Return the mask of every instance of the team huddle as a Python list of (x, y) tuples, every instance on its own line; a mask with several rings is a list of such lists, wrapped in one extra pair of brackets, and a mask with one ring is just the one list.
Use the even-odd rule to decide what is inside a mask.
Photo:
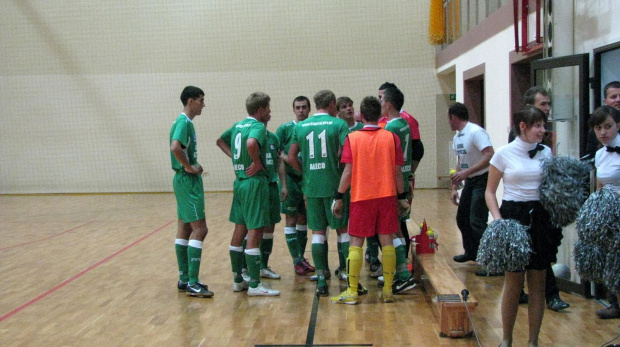
[[(408, 234), (405, 221), (409, 217), (414, 181), (413, 175), (423, 154), (417, 121), (401, 109), (405, 99), (402, 93), (394, 84), (386, 83), (379, 89), (379, 97), (365, 97), (360, 105), (361, 123), (356, 120), (352, 99), (345, 97), (337, 98), (331, 90), (321, 90), (314, 95), (315, 113), (310, 116), (311, 106), (308, 97), (300, 96), (292, 101), (295, 120), (282, 124), (274, 134), (266, 129), (271, 117), (270, 98), (266, 93), (254, 92), (245, 100), (248, 117), (234, 124), (217, 139), (217, 146), (231, 159), (235, 177), (229, 220), (235, 225), (229, 248), (234, 292), (247, 291), (248, 296), (276, 296), (281, 293), (262, 279), (280, 279), (280, 275), (269, 267), (269, 257), (272, 251), (275, 225), (281, 221), (281, 212), (285, 215), (284, 234), (295, 272), (317, 282), (317, 296), (329, 296), (327, 281), (331, 278), (328, 257), (327, 233), (329, 228), (336, 230), (339, 263), (334, 275), (347, 283), (347, 289), (330, 300), (334, 303), (355, 304), (369, 291), (358, 281), (364, 257), (362, 251), (364, 240), (368, 239), (366, 259), (371, 263), (371, 273), (384, 283), (381, 295), (383, 302), (393, 302), (393, 295), (415, 288), (414, 280), (407, 264)], [(174, 123), (170, 135), (172, 168), (176, 172), (173, 183), (178, 209), (178, 231), (175, 243), (179, 270), (178, 289), (191, 296), (210, 297), (214, 295), (198, 278), (202, 242), (207, 234), (201, 168), (197, 161), (196, 136), (192, 121), (204, 108), (204, 91), (188, 85), (181, 94), (184, 110)], [(304, 256), (310, 232), (313, 267)], [(381, 244), (382, 262), (377, 258)]]

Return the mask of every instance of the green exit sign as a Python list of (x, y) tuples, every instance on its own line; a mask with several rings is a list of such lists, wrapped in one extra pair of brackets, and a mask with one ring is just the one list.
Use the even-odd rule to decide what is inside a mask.
[(456, 94), (451, 94), (449, 95), (450, 101), (455, 101), (456, 99)]

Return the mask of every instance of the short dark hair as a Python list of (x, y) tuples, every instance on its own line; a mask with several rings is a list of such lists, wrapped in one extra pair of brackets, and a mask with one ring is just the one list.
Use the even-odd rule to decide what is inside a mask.
[(360, 111), (364, 119), (369, 122), (377, 122), (381, 115), (381, 105), (378, 98), (373, 96), (368, 96), (362, 99), (360, 106)]
[(603, 123), (610, 115), (616, 123), (620, 122), (620, 111), (613, 107), (605, 105), (598, 108), (593, 112), (588, 121), (589, 128), (594, 128), (594, 127)]
[(309, 109), (311, 109), (311, 104), (309, 98), (308, 98), (305, 96), (299, 96), (295, 98), (292, 105), (294, 108), (296, 102), (306, 101), (307, 104)]
[(604, 92), (605, 100), (607, 97), (607, 93), (608, 89), (613, 88), (620, 89), (620, 81), (613, 81), (611, 82), (610, 82), (604, 86)]
[(400, 111), (404, 103), (404, 96), (403, 94), (398, 88), (394, 87), (390, 87), (384, 90), (383, 101), (386, 102), (390, 102), (394, 107), (396, 110)]
[(194, 99), (205, 95), (203, 91), (200, 88), (192, 86), (186, 86), (183, 90), (180, 96), (180, 98), (183, 104), (183, 106), (186, 106), (189, 99)]
[(390, 82), (384, 82), (379, 88), (379, 90), (384, 90), (388, 88), (396, 88), (398, 87), (394, 84)]
[(540, 94), (544, 96), (549, 96), (549, 94), (547, 90), (542, 87), (538, 86), (534, 86), (530, 88), (525, 92), (523, 97), (525, 106), (526, 105), (535, 105), (535, 99), (537, 94)]
[(519, 125), (522, 121), (526, 126), (526, 128), (530, 128), (534, 124), (542, 120), (545, 123), (547, 123), (547, 116), (541, 110), (537, 108), (532, 105), (527, 105), (519, 111), (516, 111), (513, 115), (513, 128), (516, 134), (520, 135), (521, 133)]
[(258, 111), (261, 108), (269, 106), (270, 102), (270, 97), (266, 94), (262, 92), (253, 92), (246, 100), (246, 109), (249, 115), (255, 115)]
[(314, 95), (314, 99), (315, 105), (317, 109), (323, 109), (328, 107), (331, 103), (336, 101), (336, 97), (334, 93), (330, 90), (321, 90)]
[(340, 107), (347, 103), (353, 104), (353, 100), (347, 96), (342, 96), (336, 99), (336, 106), (337, 110), (340, 110)]
[(455, 116), (461, 120), (467, 121), (469, 120), (469, 116), (467, 108), (465, 105), (459, 102), (456, 102), (449, 107), (448, 114), (454, 116)]

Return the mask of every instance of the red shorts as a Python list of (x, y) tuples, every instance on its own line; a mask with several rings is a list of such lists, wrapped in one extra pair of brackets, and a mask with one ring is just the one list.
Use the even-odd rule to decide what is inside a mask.
[(392, 234), (398, 232), (399, 228), (398, 210), (397, 205), (397, 200), (395, 196), (366, 200), (350, 203), (349, 212), (349, 234), (358, 237), (370, 237), (376, 234)]

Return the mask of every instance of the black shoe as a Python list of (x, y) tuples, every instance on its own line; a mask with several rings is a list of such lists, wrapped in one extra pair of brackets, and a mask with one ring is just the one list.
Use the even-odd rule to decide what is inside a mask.
[(329, 296), (328, 286), (318, 286), (316, 290), (316, 295), (320, 297), (321, 296)]
[(362, 284), (358, 282), (358, 286), (357, 291), (358, 295), (364, 295), (368, 293), (367, 287), (366, 289)]
[(395, 294), (412, 289), (415, 287), (414, 277), (410, 277), (406, 280), (404, 280), (398, 279), (393, 282), (392, 289), (392, 293)]
[(177, 284), (178, 291), (181, 292), (185, 292), (187, 288), (188, 283), (183, 281), (179, 280)]
[(470, 261), (475, 261), (475, 258), (472, 257), (466, 254), (462, 254), (460, 255), (454, 256), (453, 259), (456, 262), (460, 263), (464, 263)]
[(186, 291), (188, 296), (205, 297), (209, 298), (214, 296), (213, 292), (209, 291), (207, 286), (199, 282), (198, 282), (193, 285), (188, 285)]
[(523, 291), (521, 291), (519, 298), (519, 304), (528, 304), (529, 302), (529, 295)]
[(547, 307), (552, 310), (557, 312), (566, 308), (570, 307), (570, 305), (562, 300), (559, 296), (554, 296), (552, 299), (547, 302)]
[(599, 318), (604, 319), (613, 319), (620, 318), (620, 308), (616, 305), (611, 305), (609, 307), (597, 310), (597, 314)]
[(483, 269), (475, 271), (475, 274), (476, 276), (485, 277), (504, 276), (504, 272), (490, 273)]
[(377, 271), (382, 264), (379, 260), (375, 260), (377, 261), (372, 262), (370, 266), (370, 272), (374, 273), (375, 272)]

